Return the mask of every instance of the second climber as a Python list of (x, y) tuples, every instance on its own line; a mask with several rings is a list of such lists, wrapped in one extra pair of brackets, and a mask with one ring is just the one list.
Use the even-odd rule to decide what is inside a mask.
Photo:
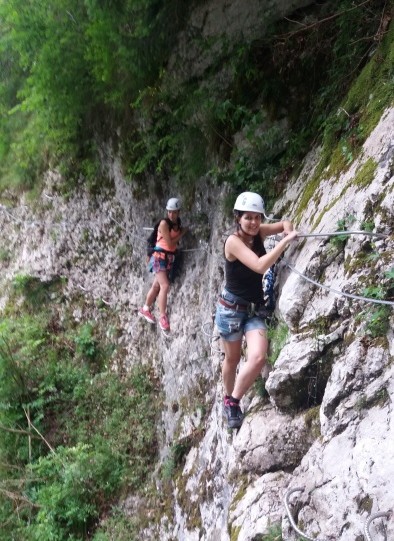
[(166, 205), (167, 217), (162, 219), (158, 226), (157, 235), (154, 248), (148, 264), (149, 270), (155, 274), (153, 283), (147, 294), (144, 306), (139, 309), (139, 315), (152, 324), (156, 324), (156, 319), (152, 312), (154, 303), (157, 300), (159, 311), (159, 326), (165, 332), (170, 332), (170, 325), (167, 312), (167, 299), (170, 285), (169, 274), (174, 263), (175, 253), (178, 243), (187, 230), (181, 226), (181, 221), (179, 216), (181, 207), (179, 199), (175, 198), (170, 198)]

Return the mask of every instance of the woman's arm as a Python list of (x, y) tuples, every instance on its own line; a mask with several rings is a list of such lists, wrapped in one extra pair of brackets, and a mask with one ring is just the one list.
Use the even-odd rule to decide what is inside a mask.
[(286, 235), (293, 231), (293, 224), (287, 220), (283, 220), (283, 221), (270, 224), (264, 224), (266, 223), (260, 225), (260, 234), (263, 239), (268, 236), (278, 233), (284, 232)]
[[(225, 252), (226, 258), (233, 262), (236, 258), (252, 270), (260, 274), (264, 274), (278, 259), (288, 246), (297, 236), (299, 232), (292, 230), (284, 238), (280, 240), (270, 252), (260, 257), (259, 257), (249, 248), (244, 244), (240, 238), (235, 235), (231, 235), (227, 240), (225, 246)], [(271, 224), (275, 226), (276, 224)]]

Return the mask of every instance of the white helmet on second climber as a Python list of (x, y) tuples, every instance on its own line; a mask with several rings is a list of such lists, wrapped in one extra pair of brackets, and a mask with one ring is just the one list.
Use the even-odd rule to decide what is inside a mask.
[(170, 198), (167, 202), (166, 206), (166, 210), (169, 211), (179, 211), (181, 208), (180, 202), (178, 198)]
[(237, 198), (234, 205), (234, 211), (249, 212), (254, 212), (264, 214), (265, 210), (264, 206), (264, 202), (262, 198), (259, 194), (251, 192), (242, 192)]

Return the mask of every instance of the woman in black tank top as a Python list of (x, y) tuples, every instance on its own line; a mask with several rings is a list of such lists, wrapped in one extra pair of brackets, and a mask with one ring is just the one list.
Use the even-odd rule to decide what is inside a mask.
[[(239, 405), (240, 401), (260, 373), (266, 361), (268, 346), (264, 316), (264, 302), (262, 284), (262, 276), (278, 259), (290, 243), (296, 239), (297, 233), (289, 220), (270, 224), (261, 223), (264, 212), (264, 204), (260, 195), (246, 191), (238, 197), (234, 206), (234, 211), (237, 228), (236, 232), (228, 237), (224, 245), (225, 259), (225, 287), (219, 298), (215, 321), (220, 333), (225, 354), (222, 371), (225, 394), (224, 401), (224, 411), (227, 418), (229, 428), (239, 428), (243, 420), (243, 414)], [(266, 236), (284, 232), (284, 236), (271, 252), (266, 253), (263, 242)], [(236, 378), (237, 367), (240, 361), (243, 335), (247, 344), (247, 362), (242, 365)]]

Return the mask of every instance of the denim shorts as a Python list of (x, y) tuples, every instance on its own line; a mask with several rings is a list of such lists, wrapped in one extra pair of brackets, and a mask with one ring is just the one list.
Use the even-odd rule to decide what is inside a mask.
[[(217, 328), (222, 339), (226, 341), (239, 341), (246, 332), (257, 329), (263, 330), (267, 330), (267, 326), (265, 322), (265, 317), (268, 315), (263, 307), (259, 312), (259, 310), (253, 314), (249, 314), (248, 311), (243, 311), (230, 308), (218, 303), (216, 312), (215, 321)], [(227, 303), (235, 303), (240, 302), (240, 298), (224, 289), (221, 296)]]

